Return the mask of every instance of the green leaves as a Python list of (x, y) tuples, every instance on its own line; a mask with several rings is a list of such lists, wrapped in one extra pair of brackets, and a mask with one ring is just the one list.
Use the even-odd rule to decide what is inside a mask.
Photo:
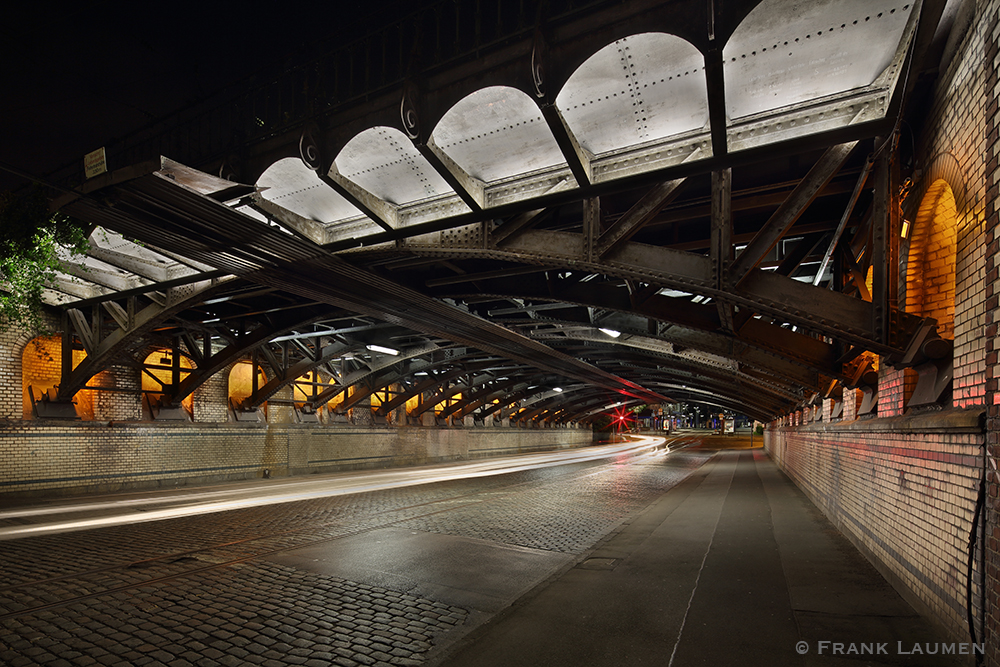
[(0, 332), (14, 326), (42, 334), (49, 333), (42, 317), (44, 288), (55, 280), (61, 263), (60, 248), (68, 250), (72, 258), (86, 253), (89, 247), (85, 228), (77, 222), (61, 214), (49, 214), (48, 198), (41, 187), (33, 187), (17, 193), (0, 193)]

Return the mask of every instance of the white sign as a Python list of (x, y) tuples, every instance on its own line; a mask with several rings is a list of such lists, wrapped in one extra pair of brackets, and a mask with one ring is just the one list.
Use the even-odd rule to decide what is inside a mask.
[(85, 178), (91, 178), (107, 171), (105, 148), (102, 147), (92, 152), (87, 154), (84, 159), (85, 173)]

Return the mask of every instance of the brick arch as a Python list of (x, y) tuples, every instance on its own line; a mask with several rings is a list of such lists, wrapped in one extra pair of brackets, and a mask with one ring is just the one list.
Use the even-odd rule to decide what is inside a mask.
[[(49, 389), (57, 386), (61, 380), (62, 338), (57, 334), (31, 337), (25, 336), (26, 342), (21, 348), (20, 360), (22, 396), (22, 419), (34, 419), (33, 411), (29, 395), (29, 387), (33, 387), (37, 397)], [(95, 391), (80, 391), (73, 397), (78, 415), (85, 420), (93, 420), (95, 416), (94, 405)], [(73, 350), (73, 368), (87, 355), (82, 350)], [(98, 382), (103, 386), (113, 386), (113, 379), (106, 372)]]
[(26, 418), (23, 409), (23, 396), (27, 391), (23, 382), (22, 357), (25, 348), (32, 339), (33, 336), (12, 327), (0, 332), (0, 419), (19, 419)]
[(922, 316), (935, 318), (938, 323), (938, 332), (942, 338), (954, 339), (955, 279), (958, 217), (958, 204), (951, 185), (942, 177), (931, 182), (924, 191), (917, 210), (910, 235), (907, 255), (905, 308), (907, 312)]
[(965, 179), (965, 175), (970, 169), (969, 164), (963, 165), (955, 154), (949, 151), (945, 151), (937, 154), (928, 160), (919, 181), (908, 197), (908, 201), (921, 202), (929, 189), (940, 180), (945, 181), (950, 187), (956, 202), (956, 207), (959, 212), (967, 209), (968, 188)]
[[(231, 401), (240, 401), (250, 396), (252, 387), (252, 363), (250, 363), (250, 357), (246, 357), (228, 366), (225, 372), (227, 385), (227, 398)], [(259, 386), (266, 384), (269, 378), (268, 372), (264, 370), (263, 365), (258, 365)], [(266, 416), (268, 404), (266, 400), (260, 407)]]
[[(169, 365), (173, 352), (169, 347), (155, 344), (146, 346), (139, 357), (145, 365)], [(181, 366), (182, 370), (181, 381), (188, 372), (197, 368), (197, 363), (183, 348), (180, 352)], [(149, 391), (156, 391), (160, 389), (160, 384), (144, 371), (140, 377), (141, 388), (144, 392)], [(169, 382), (171, 375), (171, 371), (160, 368), (148, 369), (150, 373), (161, 381)], [(189, 394), (182, 399), (181, 404), (189, 414), (193, 414), (193, 397)], [(161, 359), (168, 359), (166, 363), (162, 363)]]

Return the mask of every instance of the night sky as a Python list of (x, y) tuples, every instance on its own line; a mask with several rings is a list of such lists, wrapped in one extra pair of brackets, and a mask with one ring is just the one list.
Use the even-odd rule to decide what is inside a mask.
[[(412, 8), (416, 2), (364, 2), (337, 0), (305, 7), (291, 3), (257, 3), (201, 2), (141, 3), (119, 0), (85, 0), (77, 3), (7, 2), (0, 19), (0, 52), (6, 69), (0, 97), (0, 162), (42, 177), (94, 149), (241, 80), (265, 66), (320, 52), (343, 36), (354, 37), (382, 21), (399, 17), (394, 8)], [(18, 187), (27, 181), (0, 170), (0, 191)]]

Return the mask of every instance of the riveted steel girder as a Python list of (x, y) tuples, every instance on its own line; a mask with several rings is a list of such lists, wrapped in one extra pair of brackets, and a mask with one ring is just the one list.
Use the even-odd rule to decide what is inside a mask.
[(300, 377), (324, 364), (330, 360), (346, 353), (355, 351), (363, 347), (360, 343), (347, 343), (338, 341), (323, 347), (313, 356), (304, 358), (293, 365), (285, 367), (272, 367), (272, 377), (262, 386), (241, 402), (241, 408), (248, 410), (253, 409), (261, 405), (284, 387), (295, 382)]
[[(194, 283), (185, 285), (183, 290), (172, 287), (167, 289), (168, 298), (164, 304), (154, 302), (136, 313), (133, 299), (139, 291), (134, 290), (103, 300), (111, 304), (123, 296), (129, 303), (127, 309), (116, 305), (119, 316), (114, 318), (119, 325), (117, 329), (99, 340), (95, 339), (87, 350), (87, 356), (71, 371), (62, 375), (57, 396), (57, 401), (68, 401), (89, 382), (92, 377), (103, 370), (115, 359), (126, 353), (140, 339), (172, 316), (220, 291), (231, 286), (229, 281), (215, 282), (207, 279), (200, 284)], [(98, 299), (73, 304), (79, 306), (96, 303)], [(92, 331), (96, 330), (96, 323), (85, 327)], [(78, 321), (77, 328), (84, 328)]]
[[(410, 400), (427, 392), (436, 390), (452, 379), (470, 373), (493, 367), (497, 364), (497, 360), (476, 358), (471, 351), (467, 354), (430, 363), (420, 370), (429, 374), (425, 379), (415, 381), (402, 392), (391, 399), (381, 404), (376, 410), (376, 414), (384, 415)], [(412, 377), (413, 371), (409, 370), (404, 374), (400, 374), (400, 380), (407, 376)], [(434, 369), (444, 366), (453, 366), (458, 363), (456, 367), (440, 370), (434, 373)]]
[(856, 344), (894, 359), (903, 355), (910, 340), (922, 323), (923, 319), (894, 310), (895, 330), (888, 344), (876, 340), (872, 328), (872, 305), (842, 293), (813, 286), (787, 277), (756, 269), (750, 270), (738, 287), (725, 290), (715, 286), (710, 258), (703, 255), (635, 242), (625, 243), (600, 262), (587, 260), (584, 235), (569, 232), (530, 230), (498, 249), (458, 248), (437, 247), (432, 250), (417, 247), (407, 248), (414, 253), (428, 252), (447, 257), (486, 258), (551, 266), (647, 282), (668, 288), (711, 297), (850, 344)]
[[(636, 314), (645, 317), (680, 325), (687, 328), (722, 335), (717, 310), (712, 306), (704, 306), (685, 300), (658, 295), (648, 298), (637, 308), (633, 308), (628, 290), (609, 282), (590, 281), (585, 283), (572, 282), (565, 289), (551, 281), (543, 282), (525, 280), (522, 276), (479, 281), (480, 293), (502, 298), (532, 299), (560, 303), (566, 303)], [(841, 371), (835, 366), (836, 356), (833, 346), (820, 340), (777, 326), (752, 320), (744, 326), (739, 340), (762, 351), (795, 362), (831, 376), (838, 376)], [(465, 297), (470, 293), (448, 293), (449, 296)]]
[(657, 403), (664, 398), (629, 382), (607, 374), (580, 360), (564, 356), (553, 350), (459, 309), (359, 268), (329, 254), (306, 239), (289, 236), (195, 191), (180, 187), (158, 170), (111, 186), (106, 195), (117, 202), (113, 208), (85, 196), (63, 204), (63, 211), (149, 242), (153, 239), (179, 249), (198, 261), (301, 296), (370, 315), (425, 333), (433, 334), (538, 367), (543, 370), (594, 383)]
[(221, 350), (214, 352), (196, 369), (192, 369), (169, 396), (168, 400), (175, 405), (218, 372), (243, 358), (277, 335), (332, 317), (342, 311), (322, 305), (303, 309), (296, 313), (296, 318), (283, 321), (281, 325), (262, 325), (253, 330), (240, 335), (231, 343)]

